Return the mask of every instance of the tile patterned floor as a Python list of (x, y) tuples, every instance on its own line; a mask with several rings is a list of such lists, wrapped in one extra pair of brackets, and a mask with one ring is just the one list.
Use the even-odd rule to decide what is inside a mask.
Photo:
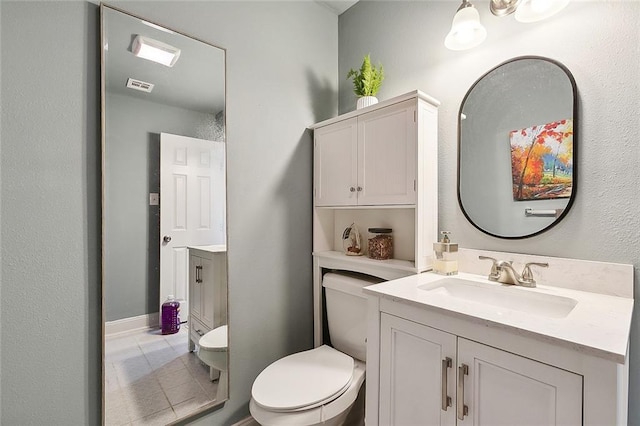
[(139, 331), (105, 338), (105, 426), (140, 425), (165, 425), (215, 400), (218, 382), (209, 380), (209, 368), (198, 359), (196, 354), (188, 352), (188, 330), (183, 327), (179, 333), (162, 336), (159, 329)]

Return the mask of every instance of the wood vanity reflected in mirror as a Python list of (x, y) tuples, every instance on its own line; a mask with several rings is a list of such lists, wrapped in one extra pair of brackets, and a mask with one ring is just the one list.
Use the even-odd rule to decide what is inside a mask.
[(458, 197), (461, 208), (466, 217), (476, 228), (489, 235), (510, 239), (529, 237), (543, 232), (556, 224), (565, 216), (572, 204), (576, 193), (576, 155), (578, 122), (576, 84), (569, 70), (557, 61), (542, 57), (528, 56), (515, 58), (497, 66), (478, 79), (469, 90), (461, 104), (459, 115), (458, 156)]
[[(102, 116), (103, 228), (102, 232), (103, 352), (103, 420), (105, 425), (134, 423), (140, 421), (169, 424), (220, 405), (228, 398), (227, 343), (226, 166), (225, 107), (225, 50), (106, 5), (101, 5), (102, 45)], [(179, 301), (180, 326), (161, 334), (162, 304), (170, 295)], [(150, 46), (175, 55), (166, 65), (145, 57), (142, 50)]]

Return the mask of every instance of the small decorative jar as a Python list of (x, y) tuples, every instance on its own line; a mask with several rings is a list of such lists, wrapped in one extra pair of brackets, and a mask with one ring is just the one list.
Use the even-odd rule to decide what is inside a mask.
[(393, 256), (393, 237), (391, 228), (368, 228), (368, 257), (372, 259), (383, 260), (391, 259)]

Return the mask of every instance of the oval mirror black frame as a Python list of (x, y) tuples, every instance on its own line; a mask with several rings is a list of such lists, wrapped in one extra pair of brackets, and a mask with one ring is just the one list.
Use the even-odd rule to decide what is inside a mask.
[(573, 76), (563, 64), (548, 58), (536, 56), (521, 56), (503, 62), (482, 75), (471, 87), (461, 102), (458, 119), (458, 149), (457, 194), (461, 210), (470, 223), (485, 234), (504, 239), (520, 239), (535, 236), (552, 228), (566, 216), (575, 199), (577, 183), (576, 152), (579, 126), (577, 88)]

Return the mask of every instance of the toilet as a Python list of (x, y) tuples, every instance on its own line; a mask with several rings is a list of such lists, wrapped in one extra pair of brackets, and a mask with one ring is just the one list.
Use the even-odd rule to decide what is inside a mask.
[(366, 341), (366, 298), (362, 292), (362, 287), (382, 281), (371, 278), (356, 277), (331, 272), (324, 275), (323, 282), (326, 297), (327, 319), (332, 346), (325, 345), (309, 350), (293, 354), (276, 361), (264, 369), (255, 380), (252, 387), (252, 396), (249, 406), (252, 417), (263, 426), (281, 425), (296, 426), (329, 425), (342, 425), (347, 417), (365, 379)]
[(219, 371), (219, 376), (217, 394), (216, 400), (223, 399), (227, 397), (228, 376), (227, 359), (228, 331), (227, 325), (223, 325), (208, 332), (201, 337), (198, 342), (197, 356), (203, 362), (210, 367), (210, 378), (214, 381)]

